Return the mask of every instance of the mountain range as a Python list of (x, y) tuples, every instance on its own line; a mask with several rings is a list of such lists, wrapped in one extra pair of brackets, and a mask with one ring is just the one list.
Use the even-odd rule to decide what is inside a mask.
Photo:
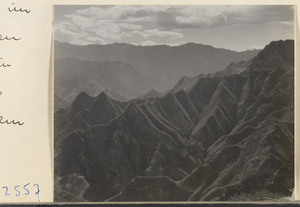
[(184, 45), (171, 47), (166, 45), (150, 46), (138, 46), (127, 44), (117, 43), (105, 45), (92, 45), (82, 46), (72, 45), (68, 43), (62, 43), (55, 41), (54, 45), (55, 51), (54, 55), (55, 61), (54, 67), (55, 95), (64, 102), (55, 102), (55, 111), (72, 103), (82, 90), (93, 97), (103, 91), (113, 98), (120, 101), (129, 100), (140, 97), (148, 93), (153, 89), (157, 91), (162, 92), (169, 90), (175, 85), (182, 76), (193, 77), (202, 73), (213, 73), (222, 69), (231, 63), (243, 60), (247, 60), (258, 54), (259, 50), (255, 50), (240, 52), (216, 48), (206, 45), (190, 43)]
[[(147, 96), (126, 101), (117, 100), (104, 92), (96, 96), (91, 96), (82, 91), (66, 109), (61, 108), (54, 114), (55, 174), (55, 201), (196, 201), (269, 200), (290, 196), (294, 185), (294, 40), (273, 41), (251, 59), (223, 65), (224, 70), (206, 75), (202, 74), (192, 77), (183, 77), (165, 94), (161, 94), (154, 90)], [(65, 45), (67, 49), (74, 47), (73, 54), (84, 47)], [(192, 51), (195, 45), (184, 45)], [(87, 53), (87, 57), (92, 59), (97, 56)], [(88, 46), (96, 50), (97, 46)], [(131, 46), (123, 44), (124, 48)]]
[(72, 103), (82, 90), (92, 96), (96, 95), (103, 91), (113, 98), (122, 101), (129, 100), (145, 94), (156, 84), (158, 84), (158, 81), (151, 77), (143, 74), (138, 71), (130, 65), (122, 62), (113, 61), (105, 61), (103, 62), (83, 60), (70, 58), (55, 61), (54, 93), (58, 98), (58, 100), (63, 100), (64, 102), (56, 102), (55, 109), (63, 108)]

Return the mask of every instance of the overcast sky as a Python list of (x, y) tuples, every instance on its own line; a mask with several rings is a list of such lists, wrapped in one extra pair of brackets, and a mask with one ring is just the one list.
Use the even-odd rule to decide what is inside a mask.
[(188, 42), (192, 42), (211, 45), (215, 47), (241, 51), (252, 49), (260, 49), (273, 40), (286, 39), (294, 39), (294, 7), (289, 5), (287, 6), (55, 6), (55, 39), (62, 42), (68, 42), (72, 44), (82, 45), (93, 44), (107, 44), (118, 42), (142, 45), (149, 45), (166, 44), (171, 46), (184, 44)]

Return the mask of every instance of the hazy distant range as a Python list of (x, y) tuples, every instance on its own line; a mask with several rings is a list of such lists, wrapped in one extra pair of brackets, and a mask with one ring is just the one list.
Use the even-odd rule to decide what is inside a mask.
[(169, 46), (165, 45), (149, 46), (137, 46), (128, 44), (118, 43), (103, 45), (95, 45), (79, 46), (55, 41), (54, 46), (54, 57), (55, 61), (54, 70), (54, 77), (55, 111), (59, 109), (67, 106), (83, 91), (92, 96), (96, 96), (103, 91), (111, 97), (120, 101), (125, 101), (146, 96), (156, 95), (172, 89), (181, 78), (192, 77), (202, 74), (213, 73), (222, 70), (231, 63), (250, 59), (257, 55), (260, 50), (254, 50), (241, 52), (211, 47), (213, 46), (192, 43), (188, 43), (180, 46)]

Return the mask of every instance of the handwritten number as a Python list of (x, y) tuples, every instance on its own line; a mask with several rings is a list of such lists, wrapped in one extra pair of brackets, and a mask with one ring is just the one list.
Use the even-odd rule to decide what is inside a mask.
[(8, 188), (9, 187), (5, 186), (1, 188), (4, 189), (5, 188), (6, 189), (5, 196), (9, 196), (11, 194), (8, 194)]
[(30, 193), (28, 189), (25, 188), (31, 183), (27, 183), (27, 184), (23, 186), (23, 189), (28, 192), (23, 194), (28, 195), (30, 194), (28, 193)]
[(20, 191), (16, 189), (21, 186), (18, 186), (20, 185), (14, 187), (14, 188), (17, 192), (17, 194), (15, 194), (18, 198), (20, 195)]
[(34, 184), (33, 186), (37, 186), (37, 192), (34, 194), (37, 195), (38, 199), (38, 202), (40, 202), (39, 195), (40, 191), (39, 186), (38, 184)]
[[(14, 190), (17, 192), (14, 194), (16, 197), (20, 197), (21, 195), (21, 188), (20, 190), (21, 186), (20, 185), (16, 185), (15, 187), (14, 185)], [(37, 197), (38, 202), (40, 202), (40, 188), (39, 184), (35, 183), (37, 184), (32, 185), (35, 186), (36, 186), (36, 190), (35, 194)], [(29, 195), (30, 193), (29, 189), (27, 187), (31, 184), (29, 183), (28, 183), (24, 185), (23, 188), (26, 192), (24, 192), (24, 195)], [(8, 188), (7, 186), (3, 186), (2, 189), (5, 189), (5, 196), (10, 196), (10, 194), (8, 192)]]
[[(22, 9), (24, 8), (17, 9), (15, 6), (12, 10), (9, 6), (8, 9), (8, 11), (11, 12), (23, 12), (30, 13), (31, 11), (32, 10)], [(14, 3), (11, 4), (14, 6)]]

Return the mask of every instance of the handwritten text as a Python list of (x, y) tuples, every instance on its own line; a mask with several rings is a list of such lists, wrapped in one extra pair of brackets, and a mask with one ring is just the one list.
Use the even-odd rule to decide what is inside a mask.
[(3, 119), (4, 119), (3, 116), (0, 116), (0, 124), (5, 124), (10, 125), (10, 124), (22, 126), (24, 123), (25, 122), (23, 122), (12, 120), (9, 121), (7, 118), (4, 122)]
[[(12, 196), (19, 197), (23, 195), (27, 196), (31, 194), (32, 191), (37, 197), (38, 202), (40, 202), (39, 193), (40, 195), (40, 188), (38, 184), (37, 183), (32, 185), (29, 183), (26, 184), (22, 186), (18, 185), (17, 185), (13, 187), (13, 190), (7, 186), (3, 186), (2, 189), (4, 190), (3, 192), (4, 196)], [(1, 197), (1, 193), (0, 195)]]
[[(11, 12), (24, 12), (29, 13), (32, 11), (30, 10), (29, 10), (21, 8), (17, 9), (16, 7), (12, 8), (8, 7), (8, 11)], [(14, 6), (14, 3), (11, 4)]]
[[(1, 63), (0, 62), (0, 67), (4, 67), (3, 68), (7, 67), (11, 67), (11, 64)], [(0, 58), (1, 61), (3, 59), (1, 58)]]
[(0, 41), (6, 40), (10, 41), (8, 40), (13, 40), (17, 41), (21, 40), (21, 38), (11, 37), (5, 36), (4, 38), (1, 34), (0, 37)]

